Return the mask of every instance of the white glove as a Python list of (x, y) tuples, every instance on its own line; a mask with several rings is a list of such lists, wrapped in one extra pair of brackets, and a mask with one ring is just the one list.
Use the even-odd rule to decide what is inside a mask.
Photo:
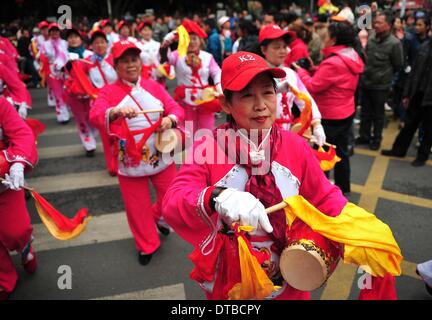
[(289, 87), (288, 82), (289, 84), (288, 80), (281, 80), (283, 81), (278, 81), (277, 84), (276, 92), (279, 93), (285, 93), (289, 92)]
[(323, 126), (320, 124), (318, 124), (314, 126), (313, 131), (313, 135), (311, 141), (315, 143), (319, 146), (322, 147), (326, 140), (326, 137)]
[(234, 222), (239, 221), (241, 226), (251, 226), (256, 228), (260, 225), (266, 232), (271, 233), (273, 230), (264, 207), (262, 203), (258, 199), (248, 192), (242, 192), (232, 188), (228, 188), (222, 192), (219, 196), (215, 198), (215, 208), (222, 218), (227, 224), (231, 224)]
[(9, 187), (11, 190), (18, 191), (24, 186), (24, 165), (20, 163), (16, 163), (11, 166), (11, 167), (8, 174), (5, 175), (5, 180), (1, 183)]
[(27, 117), (27, 104), (24, 102), (20, 104), (18, 108), (18, 112), (19, 114), (22, 119), (26, 119)]
[(174, 42), (178, 40), (178, 34), (176, 30), (174, 30), (165, 35), (162, 42), (162, 47), (166, 47), (173, 43)]

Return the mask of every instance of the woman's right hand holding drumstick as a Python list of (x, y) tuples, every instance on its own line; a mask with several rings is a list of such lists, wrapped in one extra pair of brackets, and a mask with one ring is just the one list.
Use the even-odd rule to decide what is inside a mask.
[(119, 118), (122, 117), (130, 119), (135, 117), (138, 115), (137, 110), (133, 107), (116, 107), (112, 109), (111, 108), (109, 115), (109, 117), (110, 121), (114, 121)]
[(231, 188), (227, 188), (218, 195), (215, 199), (215, 209), (220, 215), (223, 221), (230, 225), (234, 222), (238, 222), (243, 226), (251, 226), (255, 228), (259, 226), (268, 233), (273, 232), (273, 228), (271, 225), (263, 204), (254, 196), (248, 192), (244, 192)]

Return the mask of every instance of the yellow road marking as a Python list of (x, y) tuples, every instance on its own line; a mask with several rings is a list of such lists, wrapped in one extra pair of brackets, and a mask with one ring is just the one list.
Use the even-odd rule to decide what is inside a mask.
[(357, 267), (351, 264), (346, 264), (342, 260), (332, 275), (328, 280), (325, 288), (319, 300), (345, 300), (349, 297), (351, 290), (356, 274)]
[[(380, 153), (377, 151), (367, 150), (369, 149), (356, 148), (354, 153), (356, 154), (363, 155), (367, 156), (374, 157), (380, 156)], [(406, 162), (411, 162), (416, 158), (414, 157), (407, 157), (401, 158), (393, 157), (389, 157), (389, 159), (398, 160)], [(432, 160), (428, 160), (426, 163), (426, 165), (432, 166)]]

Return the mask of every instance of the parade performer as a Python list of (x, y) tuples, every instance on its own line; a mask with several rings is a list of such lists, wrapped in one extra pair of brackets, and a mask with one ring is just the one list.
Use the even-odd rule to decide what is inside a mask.
[(295, 120), (293, 109), (294, 104), (302, 111), (305, 106), (305, 101), (296, 96), (295, 92), (301, 92), (309, 97), (311, 102), (312, 112), (312, 117), (311, 124), (313, 136), (313, 142), (321, 146), (325, 143), (326, 137), (321, 122), (321, 115), (317, 105), (296, 72), (289, 68), (285, 67), (283, 63), (288, 53), (287, 47), (289, 43), (295, 36), (292, 32), (282, 30), (278, 25), (269, 25), (264, 27), (260, 30), (259, 37), (260, 48), (263, 55), (270, 67), (278, 67), (284, 70), (286, 75), (283, 79), (275, 79), (278, 87), (277, 102), (278, 100), (276, 122), (280, 124), (282, 128), (288, 130), (293, 127)]
[(102, 29), (102, 30), (106, 35), (108, 42), (108, 50), (110, 53), (113, 44), (118, 41), (119, 41), (119, 35), (114, 31), (112, 22), (108, 19), (104, 19), (106, 20), (101, 21), (100, 26)]
[[(106, 85), (111, 84), (117, 81), (117, 74), (114, 68), (114, 63), (112, 54), (108, 54), (108, 40), (106, 34), (100, 30), (94, 30), (90, 35), (90, 44), (93, 51), (92, 55), (86, 58), (86, 62), (81, 64), (84, 72), (86, 73), (94, 87), (99, 90), (103, 88)], [(110, 175), (115, 176), (117, 173), (117, 159), (113, 161), (111, 149), (113, 147), (109, 137), (104, 130), (99, 132), (103, 146), (105, 158), (106, 166)], [(91, 100), (90, 105), (91, 107), (92, 102)]]
[(39, 27), (42, 34), (38, 36), (36, 40), (37, 48), (36, 46), (37, 51), (35, 55), (35, 60), (38, 65), (37, 71), (38, 69), (41, 79), (41, 86), (47, 88), (47, 103), (49, 107), (56, 107), (56, 102), (53, 91), (49, 86), (48, 79), (50, 72), (49, 62), (44, 52), (44, 43), (49, 40), (49, 23), (45, 21), (39, 22)]
[(32, 103), (31, 97), (29, 92), (25, 85), (19, 78), (16, 72), (10, 70), (7, 66), (0, 62), (0, 95), (7, 99), (17, 110), (20, 116), (24, 119), (27, 117), (27, 113), (28, 109), (31, 109)]
[[(170, 65), (174, 66), (177, 79), (177, 87), (175, 90), (175, 99), (185, 108), (185, 121), (193, 123), (193, 129), (188, 130), (194, 137), (196, 131), (203, 128), (213, 130), (215, 121), (214, 116), (214, 112), (220, 111), (220, 107), (219, 100), (216, 98), (220, 92), (220, 76), (221, 72), (220, 68), (211, 54), (200, 49), (201, 47), (201, 40), (207, 38), (205, 31), (196, 23), (188, 19), (184, 19), (182, 24), (177, 30), (170, 33), (166, 36), (161, 46), (161, 63), (168, 61)], [(169, 44), (179, 39), (179, 46), (177, 50), (173, 52), (168, 51)], [(212, 91), (210, 100), (206, 98), (207, 87)], [(209, 86), (209, 77), (213, 80), (214, 86)], [(184, 37), (188, 40), (183, 41)]]
[(55, 107), (56, 105), (55, 99), (52, 91), (50, 87), (48, 86), (47, 81), (49, 74), (49, 63), (43, 51), (44, 47), (44, 43), (49, 40), (49, 31), (48, 29), (50, 24), (46, 21), (42, 21), (37, 25), (41, 33), (37, 36), (32, 39), (31, 50), (34, 58), (34, 62), (36, 70), (38, 70), (40, 78), (41, 78), (40, 83), (42, 87), (47, 87), (48, 94), (47, 95), (47, 103), (49, 107)]
[(131, 36), (131, 30), (130, 25), (127, 21), (123, 20), (121, 20), (116, 26), (116, 30), (117, 28), (119, 38), (118, 41), (129, 41), (131, 42), (136, 43), (138, 42), (136, 38)]
[(83, 41), (80, 33), (76, 28), (71, 28), (66, 30), (66, 34), (68, 45), (68, 57), (69, 61), (65, 64), (64, 77), (65, 77), (64, 94), (65, 101), (73, 113), (77, 130), (82, 144), (86, 152), (86, 156), (93, 157), (96, 147), (96, 138), (97, 130), (90, 125), (89, 120), (90, 98), (86, 90), (82, 90), (82, 87), (77, 87), (77, 84), (83, 80), (87, 80), (86, 74), (82, 70), (81, 64), (86, 64), (82, 61), (94, 54), (90, 51), (85, 49), (83, 45)]
[[(196, 142), (194, 148), (166, 193), (163, 203), (163, 215), (179, 236), (193, 245), (195, 249), (190, 258), (195, 265), (190, 277), (197, 281), (210, 299), (310, 299), (310, 292), (296, 289), (284, 280), (290, 273), (281, 276), (279, 263), (284, 257), (281, 253), (301, 252), (302, 257), (313, 255), (310, 251), (314, 252), (326, 262), (319, 270), (335, 268), (339, 257), (343, 257), (345, 262), (368, 265), (373, 278), (372, 287), (361, 293), (360, 299), (395, 299), (394, 276), (400, 274), (400, 264), (402, 257), (389, 227), (380, 221), (373, 215), (350, 203), (344, 198), (339, 188), (331, 184), (322, 171), (307, 142), (296, 134), (282, 129), (275, 124), (277, 101), (274, 78), (286, 77), (284, 70), (270, 67), (264, 59), (257, 55), (247, 52), (237, 52), (223, 61), (221, 82), (224, 95), (220, 98), (224, 112), (231, 115), (233, 120), (220, 126), (215, 132)], [(300, 263), (296, 268), (300, 273), (307, 269), (309, 273), (297, 280), (308, 282), (313, 276), (309, 268)], [(281, 203), (284, 204), (268, 216), (265, 209)], [(305, 242), (303, 236), (312, 241)]]
[(14, 289), (18, 278), (18, 276), (9, 253), (15, 250), (21, 254), (21, 262), (25, 270), (29, 273), (34, 273), (36, 269), (36, 258), (33, 252), (31, 244), (32, 238), (32, 227), (30, 223), (30, 217), (26, 207), (26, 203), (23, 189), (24, 183), (24, 173), (29, 169), (33, 168), (37, 161), (37, 154), (34, 136), (31, 130), (20, 117), (14, 109), (5, 99), (0, 97), (0, 178), (4, 179), (0, 185), (0, 300), (6, 299)]
[[(114, 64), (119, 80), (113, 84), (105, 86), (100, 92), (90, 111), (90, 120), (100, 131), (104, 130), (115, 142), (112, 158), (118, 161), (118, 170), (117, 174), (129, 224), (135, 239), (139, 262), (144, 266), (149, 263), (154, 253), (160, 246), (157, 228), (164, 234), (169, 234), (169, 226), (163, 226), (161, 218), (161, 203), (166, 190), (176, 174), (176, 168), (173, 160), (164, 158), (160, 152), (155, 149), (156, 131), (163, 131), (174, 126), (184, 118), (183, 109), (174, 101), (160, 84), (150, 79), (144, 79), (140, 77), (142, 64), (139, 56), (140, 50), (135, 44), (128, 41), (119, 41), (113, 45), (112, 52), (114, 60)], [(150, 180), (155, 188), (157, 198), (156, 203), (152, 205), (149, 186)]]
[(355, 113), (355, 93), (359, 79), (360, 74), (363, 72), (364, 64), (358, 53), (354, 49), (356, 42), (356, 36), (354, 28), (347, 22), (334, 22), (329, 25), (328, 35), (325, 42), (323, 51), (324, 59), (312, 76), (306, 69), (300, 68), (295, 64), (293, 65), (306, 87), (318, 103), (322, 116), (322, 122), (329, 142), (336, 145), (336, 154), (342, 160), (336, 164), (334, 173), (335, 183), (345, 195), (350, 193), (350, 164), (349, 160), (350, 154), (349, 148), (350, 144), (350, 139), (349, 139)]
[(50, 39), (43, 44), (43, 52), (46, 57), (49, 65), (49, 75), (47, 79), (48, 88), (52, 90), (56, 103), (56, 107), (57, 121), (62, 124), (67, 124), (70, 120), (70, 116), (68, 108), (63, 98), (63, 86), (64, 82), (62, 69), (65, 65), (68, 59), (68, 45), (66, 41), (60, 38), (61, 29), (57, 23), (51, 23), (48, 29), (49, 29)]
[(161, 65), (159, 61), (160, 59), (159, 54), (160, 46), (160, 42), (156, 41), (152, 38), (153, 33), (152, 28), (152, 24), (149, 22), (143, 22), (138, 25), (137, 29), (142, 39), (135, 44), (142, 50), (140, 55), (143, 65), (143, 77), (151, 78), (156, 81), (160, 82), (161, 84), (165, 85), (165, 78), (174, 79), (175, 75), (174, 67), (169, 65)]

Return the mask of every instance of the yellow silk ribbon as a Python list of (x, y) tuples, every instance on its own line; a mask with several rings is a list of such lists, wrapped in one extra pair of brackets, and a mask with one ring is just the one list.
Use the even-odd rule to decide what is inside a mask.
[(181, 25), (177, 28), (178, 38), (179, 36), (178, 46), (177, 50), (180, 57), (182, 57), (186, 56), (190, 40), (189, 34), (183, 25)]
[(351, 203), (347, 203), (338, 217), (330, 217), (322, 213), (301, 196), (293, 196), (284, 200), (288, 205), (285, 209), (286, 216), (290, 226), (291, 226), (295, 219), (299, 218), (316, 232), (331, 240), (344, 244), (344, 263), (353, 263), (366, 268), (364, 269), (374, 276), (383, 277), (387, 272), (398, 277), (401, 273), (401, 263), (403, 259), (400, 249), (395, 239), (389, 226), (381, 221), (376, 216), (357, 206)]

